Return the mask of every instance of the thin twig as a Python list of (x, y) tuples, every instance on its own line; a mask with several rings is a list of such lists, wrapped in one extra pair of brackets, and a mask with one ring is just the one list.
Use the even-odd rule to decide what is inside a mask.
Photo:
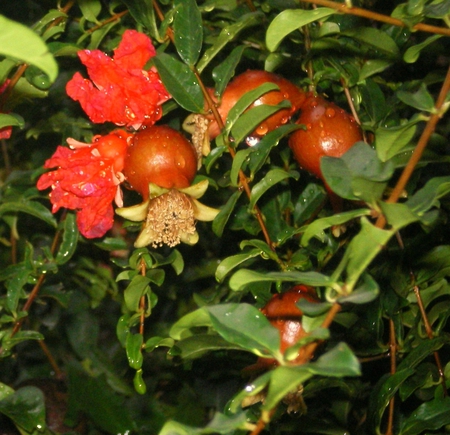
[[(390, 371), (391, 375), (395, 375), (396, 371), (397, 345), (395, 331), (395, 325), (392, 319), (389, 319), (389, 323), (390, 329), (389, 327), (390, 335), (389, 343), (390, 353)], [(385, 435), (393, 435), (393, 429), (395, 406), (395, 397), (393, 396), (389, 402), (388, 419), (386, 433)]]
[(336, 10), (342, 13), (358, 16), (389, 24), (400, 27), (409, 27), (413, 30), (450, 36), (450, 29), (446, 28), (419, 23), (410, 27), (405, 23), (402, 21), (393, 17), (370, 11), (369, 10), (356, 7), (350, 7), (343, 3), (339, 3), (328, 0), (300, 0), (301, 2), (313, 4), (328, 7)]

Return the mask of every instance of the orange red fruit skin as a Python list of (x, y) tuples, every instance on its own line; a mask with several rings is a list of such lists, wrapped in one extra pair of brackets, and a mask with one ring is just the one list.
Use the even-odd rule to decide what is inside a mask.
[[(286, 79), (276, 74), (261, 70), (249, 70), (237, 76), (229, 83), (222, 96), (218, 109), (224, 123), (230, 110), (243, 95), (252, 90), (265, 83), (274, 83), (281, 89), (278, 91), (271, 91), (263, 95), (254, 102), (248, 109), (264, 104), (271, 105), (276, 105), (285, 100), (290, 100), (292, 107), (289, 109), (284, 109), (280, 110), (262, 122), (254, 131), (253, 136), (260, 137), (280, 126), (288, 122), (293, 113), (301, 106), (306, 98), (305, 92)], [(211, 116), (211, 122), (209, 126), (209, 135), (211, 140), (220, 135), (220, 130), (216, 121)], [(215, 99), (213, 91), (209, 90), (211, 95)]]
[(289, 138), (289, 145), (292, 150), (294, 157), (302, 168), (320, 178), (323, 179), (320, 167), (320, 161), (323, 156), (340, 157), (347, 151), (357, 142), (363, 140), (361, 129), (353, 117), (344, 110), (335, 104), (326, 100), (319, 96), (314, 96), (310, 95), (302, 105), (302, 111), (296, 123), (305, 125), (307, 130), (298, 130), (291, 134)]
[[(299, 340), (307, 335), (301, 324), (302, 312), (295, 304), (301, 299), (305, 299), (310, 302), (320, 302), (313, 288), (305, 285), (297, 285), (283, 293), (274, 295), (261, 310), (261, 311), (267, 318), (272, 325), (277, 328), (280, 334), (280, 352), (285, 353), (286, 349), (296, 344)], [(254, 372), (271, 369), (277, 366), (278, 362), (274, 359), (259, 357), (256, 363), (243, 370), (246, 372)], [(292, 362), (294, 364), (302, 359), (302, 354), (300, 350), (299, 356)]]
[(128, 148), (124, 163), (123, 173), (132, 189), (137, 191), (143, 196), (144, 200), (148, 198), (148, 183), (153, 183), (163, 188), (184, 188), (190, 186), (197, 170), (197, 157), (194, 147), (181, 133), (165, 125), (155, 125), (136, 133)]

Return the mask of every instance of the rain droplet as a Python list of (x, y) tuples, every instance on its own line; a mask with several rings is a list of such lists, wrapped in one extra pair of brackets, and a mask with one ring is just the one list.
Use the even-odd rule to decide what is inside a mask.
[(258, 137), (250, 136), (246, 138), (246, 142), (248, 146), (252, 147), (258, 144), (260, 140)]
[(312, 124), (309, 123), (307, 124), (306, 125), (307, 130), (311, 130), (312, 128)]
[(334, 109), (330, 107), (328, 107), (325, 112), (325, 115), (329, 118), (333, 118), (336, 114), (336, 113), (335, 109)]
[(182, 168), (184, 168), (186, 164), (186, 162), (184, 158), (185, 157), (180, 156), (176, 156), (176, 160), (175, 158), (176, 165)]
[(288, 117), (284, 117), (280, 120), (281, 124), (285, 124), (287, 123), (289, 118)]
[(268, 129), (268, 128), (267, 124), (263, 123), (259, 125), (257, 129), (257, 133), (261, 135), (265, 135), (267, 133)]

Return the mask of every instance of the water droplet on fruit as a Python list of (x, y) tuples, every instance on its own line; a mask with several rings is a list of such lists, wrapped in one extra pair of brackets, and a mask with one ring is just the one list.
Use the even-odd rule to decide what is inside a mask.
[(176, 160), (176, 165), (179, 167), (184, 168), (186, 164), (186, 162), (184, 158), (185, 157), (179, 156), (177, 156), (175, 162)]
[(320, 128), (323, 128), (324, 126), (323, 122), (321, 120), (319, 124)]
[(324, 130), (321, 130), (320, 135), (322, 138), (326, 136), (326, 134)]
[(287, 100), (288, 98), (289, 100), (289, 95), (286, 91), (284, 94), (283, 92), (283, 98)]
[(309, 123), (307, 124), (306, 125), (307, 130), (311, 130), (312, 128), (312, 124)]
[(289, 118), (288, 117), (284, 117), (280, 120), (281, 124), (285, 124), (287, 123)]
[(316, 100), (311, 100), (310, 102), (310, 106), (313, 107), (317, 107), (318, 105), (318, 101)]
[(336, 114), (336, 113), (335, 109), (334, 109), (330, 107), (328, 107), (325, 112), (325, 115), (329, 118), (333, 118)]
[(256, 132), (260, 135), (265, 135), (267, 133), (268, 129), (268, 128), (267, 124), (263, 123), (257, 127), (257, 128)]

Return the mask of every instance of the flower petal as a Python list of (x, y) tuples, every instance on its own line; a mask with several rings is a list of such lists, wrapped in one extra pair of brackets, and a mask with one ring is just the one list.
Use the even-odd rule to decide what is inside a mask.
[(195, 199), (193, 197), (191, 200), (193, 206), (195, 219), (202, 221), (210, 221), (214, 220), (217, 215), (220, 211), (220, 210), (206, 206)]

